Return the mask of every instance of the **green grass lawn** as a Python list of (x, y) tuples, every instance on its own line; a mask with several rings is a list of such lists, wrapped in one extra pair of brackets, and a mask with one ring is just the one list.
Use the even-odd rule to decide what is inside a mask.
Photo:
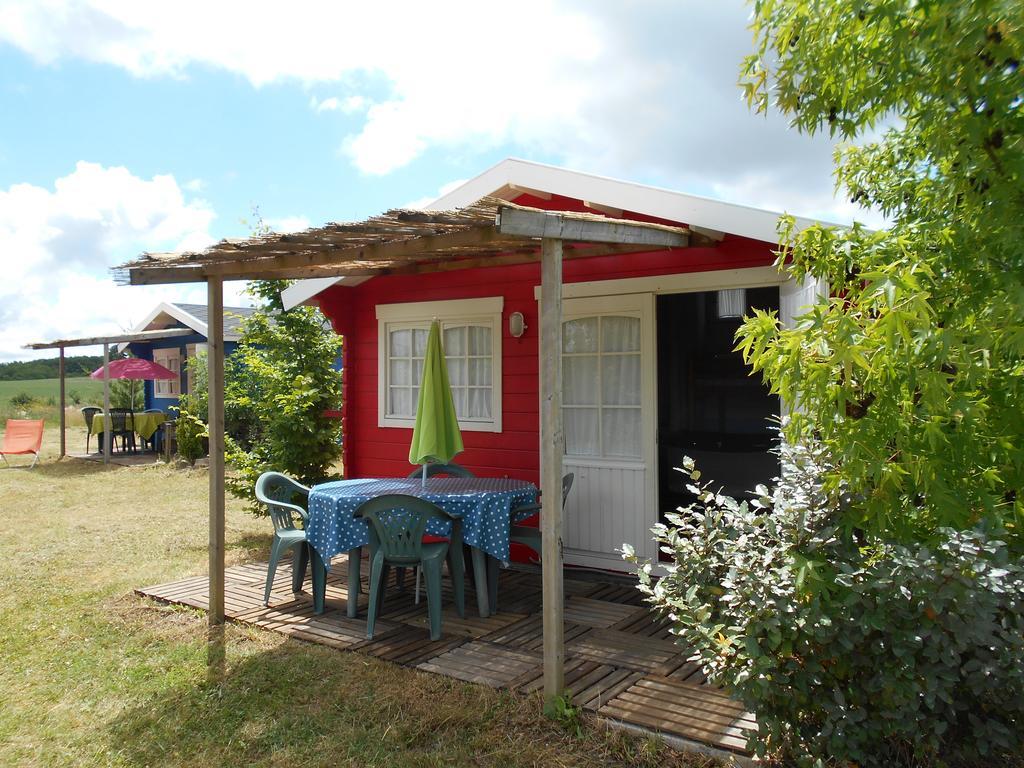
[[(205, 615), (194, 610), (164, 606), (133, 596), (133, 588), (206, 572), (207, 476), (204, 470), (183, 470), (167, 467), (105, 468), (102, 464), (75, 460), (55, 461), (57, 434), (51, 428), (45, 435), (43, 460), (35, 470), (0, 468), (0, 495), (5, 513), (0, 518), (0, 675), (0, 765), (79, 766), (452, 766), (710, 766), (708, 759), (675, 753), (655, 740), (626, 735), (585, 716), (581, 735), (539, 716), (539, 700), (500, 692), (254, 629), (228, 625), (228, 672), (222, 685), (207, 684)], [(229, 498), (227, 514), (227, 564), (264, 558), (270, 544), (269, 523), (247, 515), (238, 501)], [(76, 428), (67, 435), (72, 442), (85, 436)]]

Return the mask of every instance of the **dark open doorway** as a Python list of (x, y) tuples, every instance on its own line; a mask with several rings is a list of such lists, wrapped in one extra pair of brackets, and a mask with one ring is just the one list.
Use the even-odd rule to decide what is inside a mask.
[(660, 517), (695, 500), (686, 489), (689, 478), (676, 470), (686, 455), (695, 459), (703, 477), (736, 498), (748, 498), (757, 484), (769, 482), (778, 472), (777, 456), (769, 452), (775, 434), (772, 427), (779, 414), (779, 399), (771, 395), (758, 374), (752, 377), (739, 352), (734, 352), (734, 336), (743, 315), (755, 309), (779, 309), (779, 289), (775, 287), (733, 290), (663, 295), (657, 298), (659, 505)]

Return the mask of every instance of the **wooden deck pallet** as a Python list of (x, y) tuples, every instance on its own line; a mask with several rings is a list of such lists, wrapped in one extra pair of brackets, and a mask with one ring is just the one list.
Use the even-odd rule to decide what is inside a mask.
[[(594, 711), (642, 678), (642, 673), (596, 663), (582, 658), (568, 657), (565, 666), (565, 677), (566, 689), (570, 692), (572, 703)], [(542, 669), (536, 669), (514, 681), (513, 686), (524, 692), (540, 691), (543, 687), (543, 678)]]
[(649, 673), (663, 674), (672, 668), (680, 653), (680, 647), (669, 641), (659, 640), (629, 634), (621, 631), (606, 629), (595, 629), (592, 631), (566, 644), (566, 652), (590, 659), (598, 662)]
[(756, 730), (755, 719), (727, 695), (709, 688), (667, 678), (651, 676), (639, 680), (599, 709), (599, 714), (621, 721), (641, 725), (656, 731), (668, 733), (741, 753), (746, 753), (746, 731)]
[(632, 606), (613, 603), (585, 597), (571, 596), (565, 600), (564, 609), (564, 616), (566, 621), (593, 627), (607, 628), (622, 621), (635, 614), (637, 609)]
[[(543, 645), (539, 574), (512, 570), (501, 571), (498, 614), (483, 619), (477, 616), (473, 589), (467, 584), (465, 617), (457, 617), (448, 585), (444, 591), (443, 637), (437, 641), (429, 641), (426, 601), (414, 604), (412, 580), (407, 573), (407, 590), (399, 593), (392, 577), (372, 641), (367, 639), (365, 613), (367, 584), (364, 579), (359, 600), (361, 618), (348, 618), (345, 611), (348, 593), (347, 569), (336, 567), (328, 576), (326, 614), (314, 615), (308, 577), (300, 594), (291, 593), (291, 563), (280, 563), (268, 607), (262, 604), (267, 564), (253, 563), (228, 567), (225, 577), (225, 609), (230, 620), (330, 647), (362, 653), (393, 663), (470, 682), (527, 693), (543, 689), (542, 650)], [(674, 642), (665, 622), (643, 607), (640, 593), (622, 585), (566, 578), (566, 686), (574, 703), (603, 717), (744, 755), (745, 733), (757, 730), (754, 718), (726, 694), (709, 686), (691, 654)], [(169, 603), (207, 609), (207, 577), (194, 577), (135, 590), (139, 594)]]
[(521, 651), (505, 646), (474, 640), (459, 646), (429, 660), (416, 665), (418, 669), (437, 673), (469, 682), (481, 683), (497, 688), (509, 687), (510, 683), (525, 674), (542, 668), (542, 654)]

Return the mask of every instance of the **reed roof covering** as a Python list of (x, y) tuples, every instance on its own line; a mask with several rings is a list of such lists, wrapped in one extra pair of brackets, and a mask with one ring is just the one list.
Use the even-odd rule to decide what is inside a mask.
[(216, 275), (229, 279), (309, 278), (349, 275), (356, 276), (427, 272), (536, 261), (539, 257), (539, 237), (505, 232), (499, 224), (502, 211), (531, 212), (558, 220), (559, 232), (564, 231), (568, 258), (653, 249), (651, 244), (585, 240), (588, 223), (649, 231), (651, 243), (660, 238), (666, 244), (685, 244), (686, 228), (615, 219), (596, 214), (539, 211), (495, 198), (484, 198), (464, 208), (445, 211), (394, 209), (361, 222), (328, 224), (288, 234), (269, 233), (248, 238), (223, 240), (201, 252), (145, 253), (133, 261), (113, 269), (118, 282), (136, 284), (194, 282)]

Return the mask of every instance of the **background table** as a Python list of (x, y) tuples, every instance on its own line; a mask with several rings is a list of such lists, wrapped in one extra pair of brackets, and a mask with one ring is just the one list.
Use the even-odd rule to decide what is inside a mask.
[[(310, 490), (308, 510), (307, 540), (325, 569), (329, 567), (331, 557), (344, 552), (349, 552), (350, 584), (358, 584), (359, 561), (362, 547), (369, 544), (369, 529), (365, 520), (355, 517), (356, 510), (368, 500), (385, 494), (403, 494), (419, 497), (434, 504), (461, 520), (463, 541), (472, 548), (474, 572), (480, 616), (490, 615), (487, 594), (486, 555), (505, 561), (509, 559), (509, 537), (512, 509), (518, 505), (535, 502), (538, 490), (531, 482), (504, 478), (466, 478), (436, 477), (428, 478), (425, 485), (417, 478), (345, 480), (317, 485)], [(427, 526), (427, 533), (439, 536), (450, 536), (450, 523), (435, 519)], [(348, 616), (355, 616), (358, 591), (349, 589)], [(317, 603), (317, 610), (322, 610), (322, 597)]]
[[(133, 430), (145, 440), (149, 440), (155, 432), (166, 420), (166, 413), (145, 413), (141, 412), (130, 414), (133, 425)], [(91, 435), (99, 435), (103, 433), (105, 428), (104, 412), (99, 412), (94, 415), (90, 431)]]

